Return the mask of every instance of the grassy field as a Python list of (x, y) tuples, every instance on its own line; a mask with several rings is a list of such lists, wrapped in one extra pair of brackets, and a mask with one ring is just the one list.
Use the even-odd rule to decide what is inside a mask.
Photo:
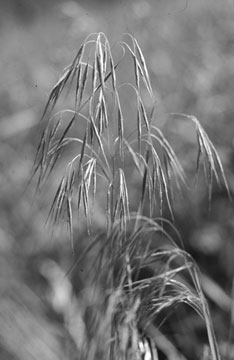
[[(233, 121), (233, 3), (226, 1), (222, 4), (218, 1), (175, 2), (129, 1), (119, 6), (96, 3), (90, 0), (86, 5), (73, 2), (41, 2), (41, 6), (25, 1), (2, 3), (0, 42), (2, 50), (0, 60), (0, 137), (1, 188), (0, 247), (1, 285), (0, 316), (0, 354), (2, 359), (110, 359), (106, 347), (110, 346), (115, 358), (124, 359), (129, 345), (125, 340), (132, 330), (132, 348), (138, 343), (139, 331), (147, 330), (159, 349), (159, 357), (171, 359), (216, 359), (221, 354), (222, 359), (233, 359), (232, 288), (234, 266), (233, 205), (228, 196), (223, 174), (214, 151), (201, 129), (205, 129), (221, 160), (231, 194), (234, 186), (233, 167), (234, 126)], [(83, 54), (80, 87), (84, 88), (75, 102), (75, 87), (71, 87), (68, 96), (55, 92), (51, 100), (56, 100), (55, 112), (64, 109), (78, 109), (82, 119), (63, 135), (63, 130), (53, 135), (53, 124), (59, 121), (59, 115), (54, 117), (41, 145), (36, 162), (41, 170), (39, 179), (44, 183), (35, 195), (38, 177), (28, 184), (43, 130), (53, 113), (48, 110), (40, 123), (51, 89), (57, 82), (64, 68), (71, 63), (88, 34), (99, 31), (106, 33), (110, 47), (104, 36), (94, 42), (94, 49)], [(81, 154), (82, 174), (67, 168), (64, 186), (60, 182), (68, 162), (76, 154)], [(96, 122), (99, 107), (104, 122), (93, 128), (87, 127), (91, 108)], [(184, 181), (177, 159), (183, 166), (188, 186), (179, 191), (173, 178)], [(125, 57), (113, 71), (110, 66), (111, 53), (116, 64), (123, 54), (118, 41), (125, 41)], [(197, 152), (202, 145), (205, 166), (196, 174)], [(148, 71), (136, 43), (122, 34), (127, 32), (133, 35), (142, 50)], [(154, 142), (162, 158), (162, 169), (153, 154)], [(198, 119), (202, 127), (194, 128), (194, 118), (172, 114), (190, 114)], [(83, 253), (83, 261), (71, 269), (72, 265), (89, 245), (90, 251)], [(104, 119), (105, 107), (119, 126)], [(143, 216), (158, 217), (162, 215), (168, 220), (151, 222)], [(65, 150), (65, 137), (77, 139)], [(67, 220), (68, 229), (58, 220), (63, 214)], [(51, 224), (45, 225), (52, 203)], [(93, 93), (92, 104), (81, 105)], [(77, 76), (79, 61), (70, 73)], [(85, 64), (88, 60), (90, 72), (85, 75)], [(91, 73), (96, 60), (96, 79)], [(102, 84), (102, 74), (107, 74), (106, 85)], [(216, 170), (222, 187), (215, 182)], [(95, 133), (104, 129), (100, 140)], [(70, 122), (70, 112), (62, 115)], [(67, 202), (64, 212), (61, 206), (65, 198)], [(53, 169), (45, 183), (43, 177)], [(140, 129), (136, 122), (140, 117), (142, 121)], [(61, 188), (53, 202), (59, 183)], [(154, 184), (152, 170), (158, 180)], [(209, 305), (209, 313), (201, 287)], [(68, 82), (65, 76), (65, 95)], [(190, 255), (194, 258), (199, 271), (191, 259)], [(217, 340), (217, 350), (212, 326)], [(114, 338), (109, 343), (110, 332)], [(88, 234), (87, 223), (92, 231)], [(212, 354), (207, 346), (210, 342)], [(69, 210), (72, 205), (75, 212)]]

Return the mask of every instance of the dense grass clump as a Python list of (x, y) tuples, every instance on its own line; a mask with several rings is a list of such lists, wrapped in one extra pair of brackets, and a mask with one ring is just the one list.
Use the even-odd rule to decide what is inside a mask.
[[(104, 33), (99, 33), (88, 37), (78, 51), (71, 65), (67, 67), (51, 92), (43, 116), (43, 130), (36, 157), (34, 171), (38, 174), (38, 188), (54, 170), (60, 178), (49, 214), (53, 229), (61, 219), (68, 225), (72, 248), (77, 257), (73, 270), (81, 261), (87, 263), (86, 286), (92, 286), (93, 298), (98, 297), (97, 301), (83, 309), (86, 331), (83, 335), (83, 345), (77, 350), (81, 359), (139, 359), (148, 352), (156, 359), (163, 354), (168, 359), (199, 358), (216, 360), (220, 358), (207, 303), (199, 279), (199, 270), (191, 257), (185, 252), (179, 235), (173, 223), (173, 208), (178, 192), (189, 191), (190, 185), (173, 149), (157, 125), (157, 107), (144, 57), (136, 39), (128, 34), (115, 55)], [(214, 146), (200, 123), (195, 117), (183, 114), (168, 114), (174, 119), (181, 118), (194, 124), (198, 142), (197, 173), (203, 168), (210, 199), (214, 180), (228, 188), (221, 162)], [(200, 317), (205, 324), (210, 351), (202, 355), (203, 344), (196, 350), (188, 348), (181, 338), (175, 336), (179, 323), (174, 316), (178, 312), (183, 327), (186, 316)], [(84, 248), (77, 239), (77, 231), (88, 231), (88, 241)], [(129, 78), (121, 81), (121, 66), (129, 66)], [(170, 214), (170, 221), (164, 218), (165, 212)], [(129, 100), (129, 109), (124, 106)], [(65, 111), (63, 101), (67, 103)]]

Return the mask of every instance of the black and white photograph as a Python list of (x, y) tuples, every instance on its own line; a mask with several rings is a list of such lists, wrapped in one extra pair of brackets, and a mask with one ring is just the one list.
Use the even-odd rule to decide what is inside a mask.
[(0, 360), (234, 360), (234, 0), (0, 0), (0, 341)]

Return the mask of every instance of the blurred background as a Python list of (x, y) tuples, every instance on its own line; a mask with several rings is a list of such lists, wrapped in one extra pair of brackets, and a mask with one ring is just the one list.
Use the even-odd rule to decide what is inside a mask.
[[(40, 135), (40, 119), (50, 91), (64, 68), (71, 62), (79, 47), (89, 33), (104, 31), (112, 45), (122, 39), (122, 33), (129, 32), (138, 40), (147, 62), (152, 85), (158, 101), (159, 123), (191, 177), (191, 185), (194, 172), (196, 139), (192, 127), (186, 123), (174, 122), (163, 115), (172, 112), (180, 112), (194, 115), (199, 119), (214, 143), (223, 163), (231, 194), (234, 190), (234, 8), (232, 0), (187, 0), (123, 0), (119, 1), (83, 0), (78, 1), (50, 0), (0, 0), (0, 164), (0, 358), (4, 360), (53, 359), (78, 359), (79, 340), (76, 335), (85, 332), (78, 299), (82, 302), (82, 296), (76, 298), (73, 291), (82, 287), (82, 274), (76, 274), (74, 287), (64, 275), (73, 261), (70, 243), (65, 235), (57, 235), (52, 238), (45, 224), (55, 189), (56, 179), (52, 178), (35, 198), (36, 179), (28, 185)], [(183, 198), (176, 208), (176, 222), (186, 248), (195, 258), (203, 273), (203, 282), (210, 304), (217, 337), (221, 348), (226, 346), (231, 334), (230, 327), (230, 300), (234, 270), (234, 208), (225, 190), (214, 187), (212, 204), (209, 211), (207, 190), (201, 181), (192, 196)]]

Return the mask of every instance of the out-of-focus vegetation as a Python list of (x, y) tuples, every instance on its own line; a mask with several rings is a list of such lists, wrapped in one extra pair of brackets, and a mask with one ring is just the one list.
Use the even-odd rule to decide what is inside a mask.
[[(210, 211), (205, 183), (201, 181), (195, 184), (194, 177), (194, 152), (195, 140), (191, 125), (171, 119), (168, 113), (181, 112), (195, 115), (201, 122), (216, 146), (224, 165), (231, 192), (234, 190), (233, 163), (234, 156), (233, 93), (234, 76), (233, 57), (234, 9), (231, 1), (189, 1), (186, 7), (182, 1), (130, 1), (110, 6), (92, 1), (85, 2), (65, 1), (16, 1), (1, 1), (0, 28), (0, 74), (1, 78), (0, 95), (0, 162), (1, 166), (0, 247), (1, 290), (0, 305), (0, 358), (5, 359), (78, 359), (79, 338), (85, 330), (81, 311), (83, 298), (87, 300), (90, 289), (85, 289), (85, 278), (82, 272), (74, 272), (73, 288), (68, 278), (64, 276), (74, 259), (66, 233), (56, 232), (52, 239), (49, 232), (44, 226), (58, 181), (53, 177), (35, 198), (36, 179), (28, 186), (39, 137), (40, 126), (39, 122), (51, 87), (55, 84), (63, 68), (70, 63), (81, 43), (90, 32), (104, 31), (112, 44), (120, 40), (122, 32), (130, 32), (137, 38), (147, 62), (151, 80), (158, 102), (158, 122), (175, 149), (181, 162), (190, 175), (190, 185), (196, 187), (195, 196), (180, 198), (175, 209), (176, 225), (180, 231), (185, 248), (194, 256), (203, 273), (204, 288), (211, 305), (211, 313), (222, 355), (228, 348), (229, 358), (233, 358), (231, 322), (231, 292), (234, 268), (233, 256), (234, 250), (234, 209), (225, 192), (215, 187)], [(131, 107), (126, 99), (126, 116), (130, 117)], [(96, 216), (97, 225), (102, 228), (102, 216)], [(79, 235), (77, 242), (83, 243), (86, 237)]]

